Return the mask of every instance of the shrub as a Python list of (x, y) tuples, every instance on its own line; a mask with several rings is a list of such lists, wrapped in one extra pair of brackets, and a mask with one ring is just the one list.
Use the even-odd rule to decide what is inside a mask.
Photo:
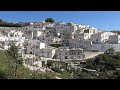
[(54, 68), (52, 67), (51, 69), (56, 72), (61, 73), (63, 72), (59, 69), (60, 68), (54, 67)]

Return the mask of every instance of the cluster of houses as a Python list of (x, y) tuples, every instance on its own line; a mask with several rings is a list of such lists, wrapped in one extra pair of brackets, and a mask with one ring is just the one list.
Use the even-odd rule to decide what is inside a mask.
[[(117, 35), (119, 34), (108, 31), (100, 30), (96, 28), (92, 27), (88, 25), (83, 25), (75, 24), (71, 22), (57, 22), (53, 23), (39, 22), (33, 22), (28, 25), (29, 26), (21, 27), (0, 27), (0, 49), (6, 50), (7, 49), (11, 46), (8, 44), (12, 41), (14, 41), (16, 45), (17, 45), (19, 49), (19, 53), (21, 53), (22, 57), (25, 57), (27, 55), (32, 55), (38, 57), (40, 60), (45, 61), (49, 60), (60, 61), (65, 61), (78, 60), (82, 61), (85, 60), (85, 54), (84, 52), (88, 51), (92, 52), (97, 51), (101, 52), (105, 52), (107, 49), (112, 48), (117, 52), (119, 52), (120, 50), (120, 35)], [(56, 48), (50, 45), (57, 44), (61, 45), (61, 46)], [(38, 66), (43, 64), (38, 63), (40, 64)]]

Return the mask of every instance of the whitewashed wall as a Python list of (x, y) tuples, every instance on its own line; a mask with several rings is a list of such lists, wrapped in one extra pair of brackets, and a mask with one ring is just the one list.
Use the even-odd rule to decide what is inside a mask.
[(92, 46), (92, 50), (96, 50), (105, 52), (107, 50), (110, 48), (112, 48), (116, 51), (114, 52), (120, 52), (120, 44), (93, 44)]

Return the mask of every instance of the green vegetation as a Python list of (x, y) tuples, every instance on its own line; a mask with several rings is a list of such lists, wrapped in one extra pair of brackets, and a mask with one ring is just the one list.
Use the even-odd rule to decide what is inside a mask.
[(1, 19), (0, 20), (0, 26), (5, 27), (22, 27), (23, 25), (19, 23), (11, 23), (4, 21)]
[[(9, 62), (8, 64), (9, 57), (7, 56), (5, 51), (0, 51), (0, 79), (55, 79), (56, 73), (54, 72), (48, 71), (50, 72), (37, 72), (36, 70), (35, 75), (33, 71), (29, 70), (29, 69), (24, 67), (22, 64), (18, 64), (17, 67), (16, 77), (14, 77), (13, 73), (12, 75), (11, 73), (11, 77), (7, 77), (10, 76), (10, 74), (9, 69), (10, 71)], [(11, 67), (11, 71), (14, 71), (13, 67), (12, 69)]]
[(0, 51), (0, 78), (6, 79), (10, 78), (8, 79), (17, 79), (21, 78), (19, 79), (30, 78), (31, 77), (31, 73), (33, 73), (28, 69), (23, 66), (21, 62), (22, 59), (20, 58), (18, 58), (18, 50), (16, 46), (12, 43), (10, 48), (6, 51)]
[(54, 23), (54, 20), (52, 18), (48, 18), (44, 21), (47, 22)]
[(34, 72), (24, 67), (21, 62), (22, 60), (23, 59), (19, 58), (18, 51), (17, 47), (13, 44), (15, 43), (11, 43), (11, 46), (8, 50), (4, 51), (0, 51), (0, 79), (34, 79), (32, 78), (39, 79), (49, 79), (54, 78), (55, 75), (53, 75), (54, 73), (52, 72), (40, 73), (36, 72), (34, 75)]
[[(111, 48), (112, 49), (108, 49), (104, 54), (101, 54), (97, 56), (93, 59), (90, 59), (85, 62), (80, 64), (79, 66), (82, 66), (82, 70), (77, 70), (79, 71), (71, 69), (69, 70), (67, 69), (68, 65), (66, 66), (65, 64), (61, 64), (64, 69), (64, 71), (61, 71), (60, 67), (55, 68), (57, 67), (53, 68), (55, 69), (51, 69), (56, 72), (60, 73), (60, 76), (59, 77), (66, 79), (66, 78), (69, 79), (119, 79), (120, 77), (120, 53), (118, 52), (113, 52), (115, 51)], [(59, 64), (56, 63), (56, 67), (57, 65), (59, 66)]]
[[(16, 78), (17, 77), (17, 69), (19, 64), (21, 64), (21, 61), (20, 60), (22, 60), (22, 59), (19, 59), (18, 49), (17, 46), (15, 46), (15, 43), (13, 42), (10, 43), (10, 48), (8, 50), (6, 50), (6, 54), (8, 56), (9, 59), (8, 59), (8, 65), (9, 65), (9, 76), (11, 78), (12, 75), (12, 78)], [(18, 62), (19, 61), (19, 62)]]
[[(55, 79), (57, 75), (57, 77), (59, 77), (63, 79), (120, 79), (120, 54), (119, 52), (115, 53), (112, 49), (108, 49), (110, 50), (108, 54), (108, 52), (103, 54), (101, 54), (97, 56), (93, 59), (90, 59), (85, 62), (80, 64), (79, 66), (82, 66), (82, 69), (78, 70), (75, 70), (69, 65), (67, 63), (54, 61), (48, 61), (46, 65), (46, 67), (50, 68), (52, 71), (41, 72), (35, 71), (35, 72), (30, 70), (22, 65), (22, 58), (19, 57), (18, 50), (14, 43), (11, 43), (11, 47), (8, 50), (4, 51), (0, 51), (0, 79)], [(68, 69), (69, 68), (71, 69)]]
[[(120, 72), (119, 70), (116, 70), (120, 68), (120, 54), (118, 54), (114, 52), (114, 54), (110, 52), (109, 54), (105, 54), (107, 53), (99, 55), (93, 60), (90, 60), (88, 61), (84, 64), (83, 65), (85, 68), (92, 69), (96, 70), (96, 72), (94, 72), (92, 76), (97, 79), (116, 79), (120, 77), (119, 74), (120, 76), (119, 72)], [(89, 77), (91, 76), (91, 72), (89, 72), (86, 74), (90, 76)], [(85, 73), (85, 72), (84, 70), (81, 74)], [(109, 50), (112, 51), (112, 49)], [(98, 76), (95, 75), (98, 74)], [(82, 75), (85, 76), (87, 75)]]
[(50, 46), (58, 48), (64, 45), (58, 44), (51, 44)]
[(61, 73), (63, 72), (57, 67), (53, 67), (50, 69), (56, 72)]
[(4, 52), (5, 51), (0, 51), (0, 78), (2, 79), (3, 77), (3, 79), (7, 78), (8, 66), (8, 61), (6, 56)]

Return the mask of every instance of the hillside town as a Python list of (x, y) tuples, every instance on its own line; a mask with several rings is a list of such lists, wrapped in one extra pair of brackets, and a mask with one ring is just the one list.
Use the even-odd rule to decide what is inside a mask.
[[(59, 61), (71, 64), (75, 64), (74, 62), (80, 63), (82, 62), (86, 62), (87, 59), (93, 58), (98, 55), (101, 54), (102, 54), (107, 50), (111, 48), (113, 48), (115, 52), (120, 52), (120, 35), (117, 34), (112, 32), (98, 29), (94, 27), (88, 25), (76, 24), (72, 22), (56, 22), (52, 23), (43, 21), (41, 22), (30, 22), (27, 26), (23, 27), (0, 27), (0, 49), (3, 50), (7, 50), (10, 46), (10, 42), (14, 41), (16, 46), (19, 48), (19, 53), (24, 60), (24, 66), (30, 69), (31, 70), (39, 70), (44, 72), (46, 69), (45, 67), (44, 69), (44, 64), (47, 64), (47, 61)], [(75, 65), (74, 68), (76, 68)]]

